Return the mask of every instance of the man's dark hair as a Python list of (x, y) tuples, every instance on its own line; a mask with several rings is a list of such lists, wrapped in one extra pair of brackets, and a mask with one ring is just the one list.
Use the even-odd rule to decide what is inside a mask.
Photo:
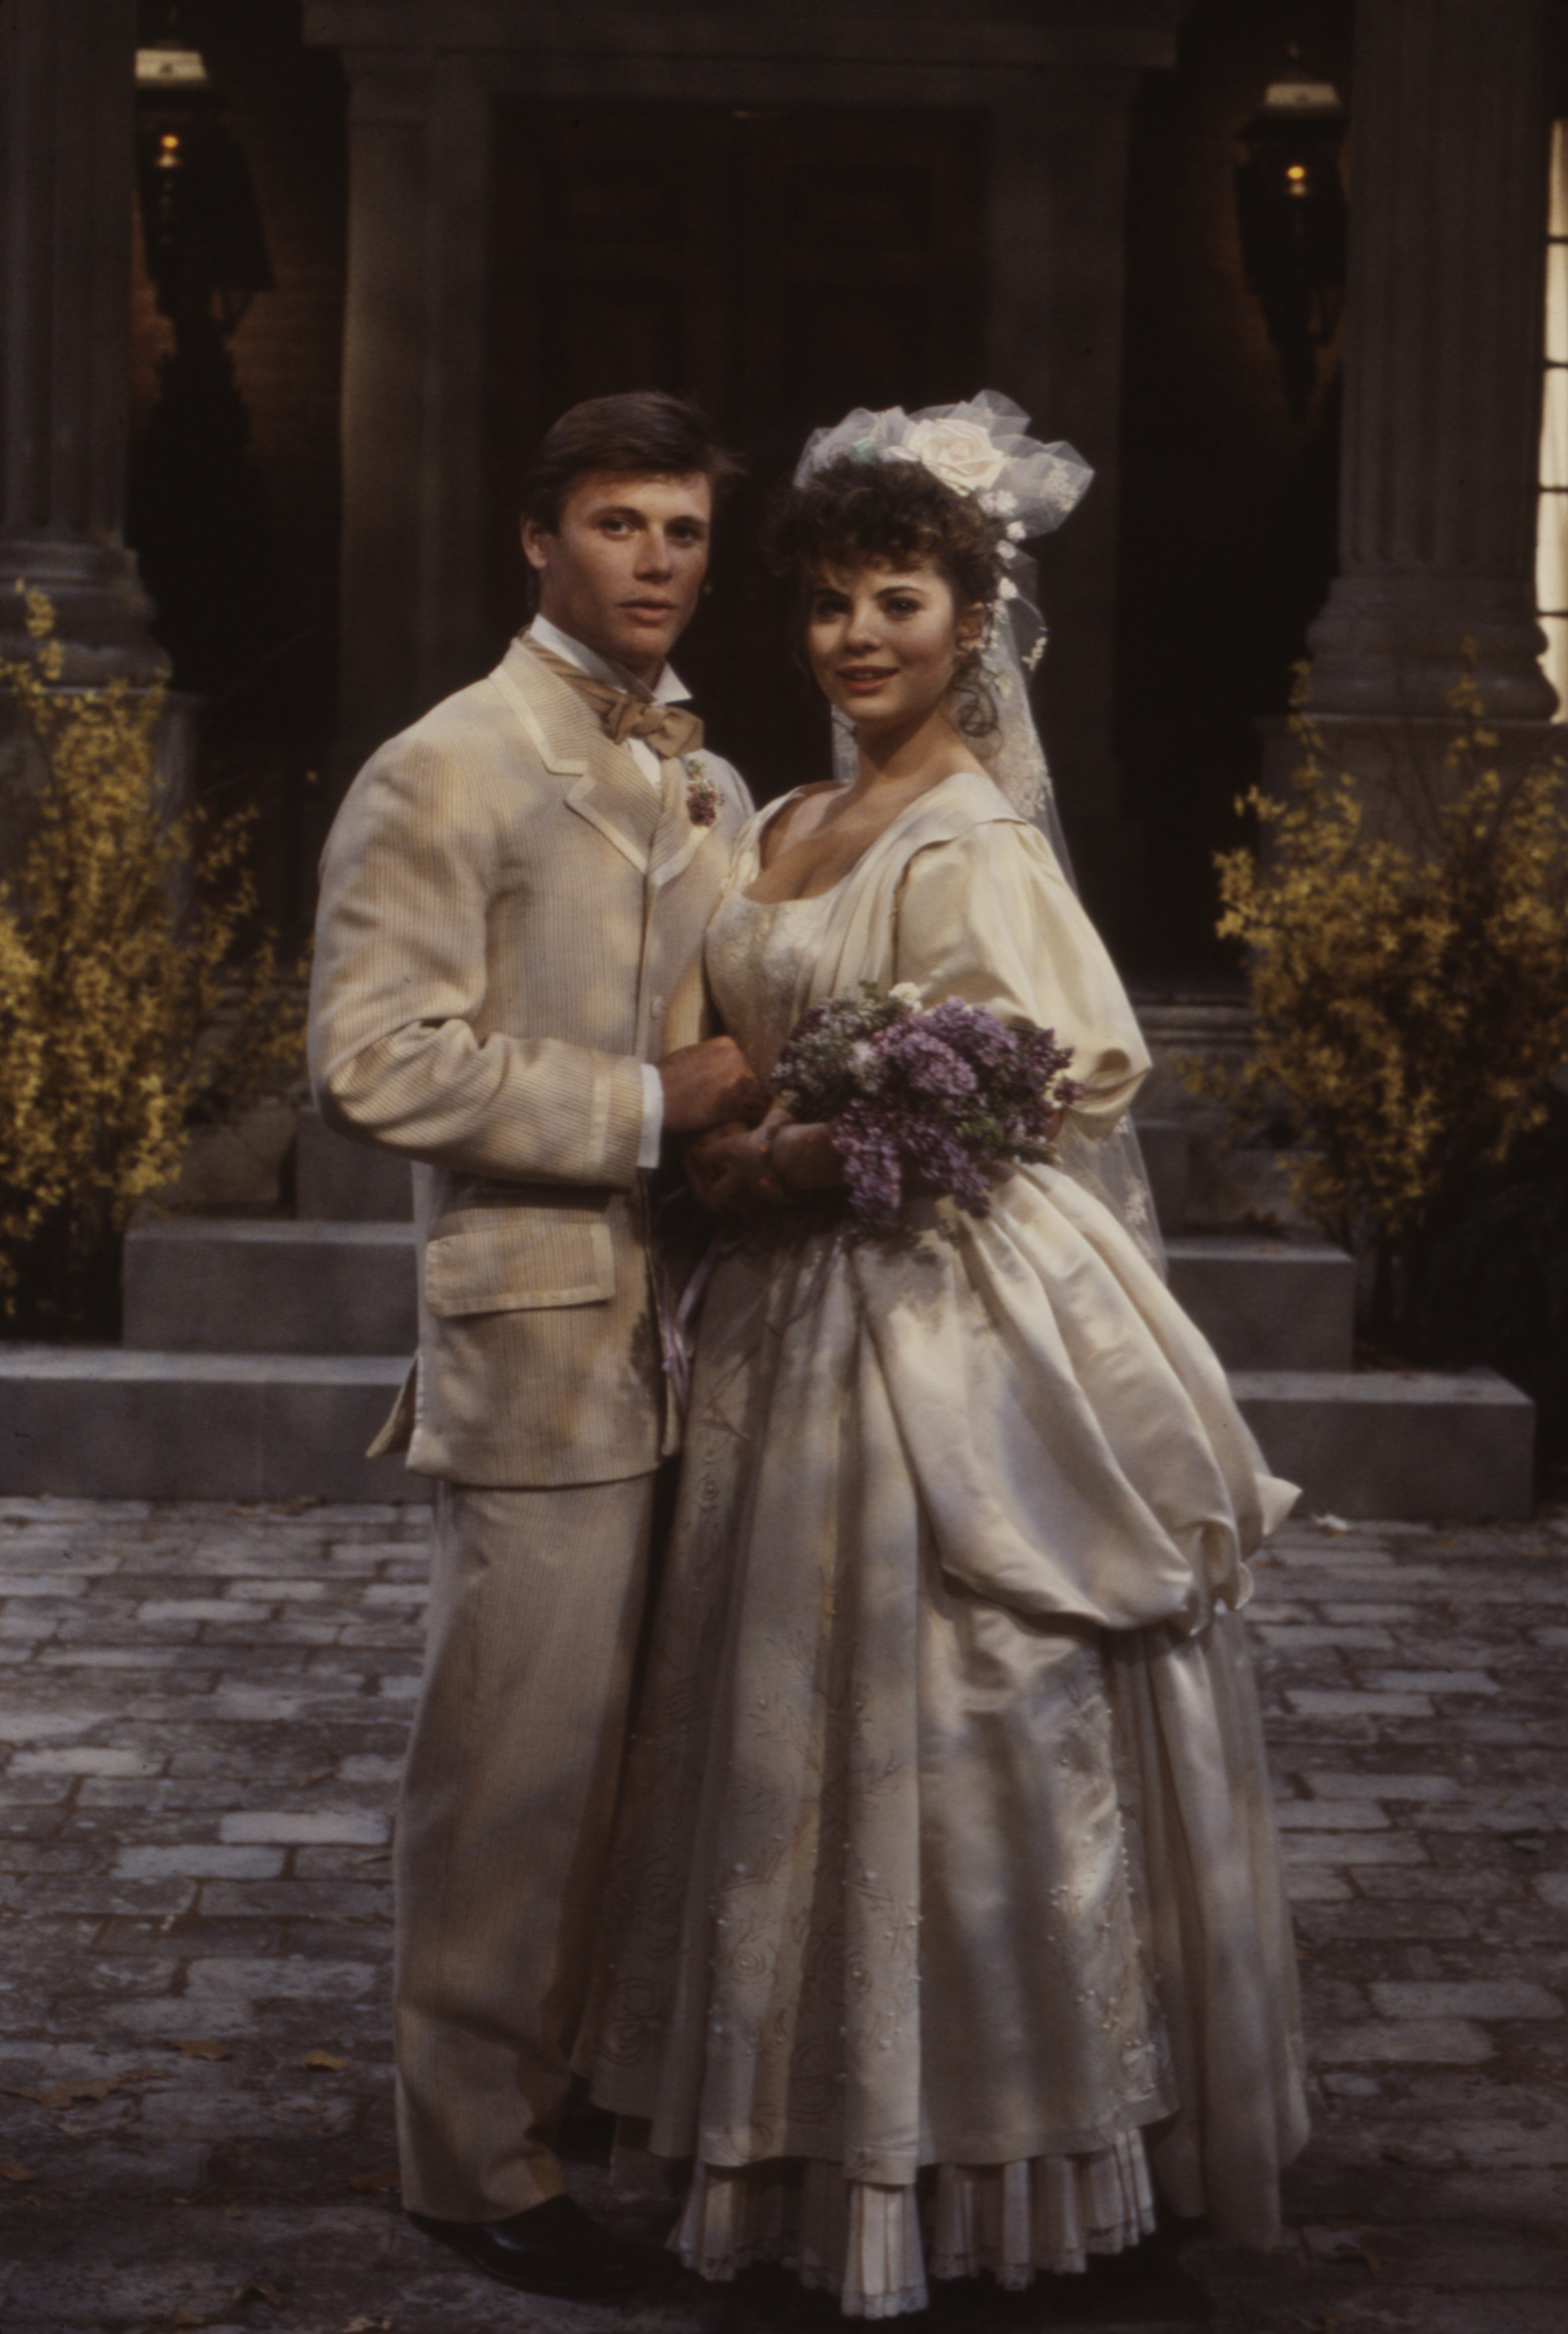
[(720, 445), (706, 415), (691, 400), (663, 391), (645, 390), (581, 401), (558, 419), (540, 443), (523, 484), (522, 514), (553, 534), (558, 530), (564, 499), (574, 481), (591, 473), (678, 477), (701, 474), (708, 477), (717, 501), (742, 466)]

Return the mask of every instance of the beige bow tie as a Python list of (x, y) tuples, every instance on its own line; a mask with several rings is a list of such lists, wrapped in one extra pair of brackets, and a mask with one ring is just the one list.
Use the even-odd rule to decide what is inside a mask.
[(666, 762), (700, 748), (704, 736), (702, 719), (684, 707), (641, 697), (601, 681), (530, 637), (527, 646), (597, 712), (611, 739), (620, 746), (632, 738), (642, 738)]

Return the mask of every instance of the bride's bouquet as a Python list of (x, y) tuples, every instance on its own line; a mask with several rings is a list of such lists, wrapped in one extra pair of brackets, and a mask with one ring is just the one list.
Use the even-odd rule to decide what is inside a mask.
[(885, 993), (875, 982), (862, 981), (858, 996), (831, 998), (810, 1008), (790, 1034), (774, 1069), (772, 1089), (797, 1123), (825, 1123), (842, 1163), (851, 1216), (864, 1230), (887, 1231), (897, 1226), (908, 1175), (976, 1216), (986, 1211), (990, 1168), (1005, 1162), (1049, 1161), (1054, 1117), (1083, 1090), (1065, 1074), (1073, 1049), (1058, 1046), (1054, 1032), (1024, 1021), (1011, 1022), (957, 998), (922, 1008), (914, 986), (902, 982)]

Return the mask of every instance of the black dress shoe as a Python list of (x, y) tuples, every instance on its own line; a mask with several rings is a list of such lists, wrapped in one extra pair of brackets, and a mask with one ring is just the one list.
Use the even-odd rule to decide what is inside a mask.
[(628, 2297), (669, 2280), (676, 2267), (667, 2255), (628, 2243), (601, 2225), (565, 2194), (494, 2223), (465, 2223), (439, 2219), (410, 2211), (407, 2217), (417, 2226), (499, 2281), (524, 2291), (565, 2299)]

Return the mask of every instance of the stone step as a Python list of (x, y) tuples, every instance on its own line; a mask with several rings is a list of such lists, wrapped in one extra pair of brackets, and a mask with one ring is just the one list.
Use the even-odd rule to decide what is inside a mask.
[[(176, 1217), (135, 1226), (127, 1237), (124, 1270), (124, 1343), (143, 1351), (375, 1354), (413, 1349), (416, 1327), (411, 1224)], [(1183, 1237), (1167, 1242), (1173, 1292), (1204, 1331), (1228, 1368), (1348, 1369), (1352, 1357), (1354, 1269), (1350, 1259), (1326, 1244), (1292, 1244), (1252, 1239)]]
[(430, 1481), (408, 1472), (400, 1457), (367, 1460), (362, 1454), (386, 1418), (407, 1369), (406, 1355), (280, 1356), (135, 1352), (122, 1348), (0, 1344), (0, 1494), (92, 1498), (424, 1501), (431, 1496)]
[(387, 1152), (345, 1139), (326, 1128), (313, 1107), (306, 1106), (299, 1113), (295, 1172), (295, 1214), (303, 1220), (385, 1222), (408, 1220), (411, 1216), (411, 1172), (408, 1163)]
[(1171, 1291), (1204, 1333), (1228, 1370), (1349, 1371), (1354, 1358), (1355, 1265), (1349, 1256), (1326, 1242), (1290, 1242), (1253, 1237), (1182, 1236), (1166, 1239)]
[[(0, 1494), (122, 1498), (426, 1500), (431, 1487), (396, 1459), (367, 1460), (361, 1455), (384, 1419), (406, 1369), (406, 1356), (178, 1353), (0, 1344)], [(1309, 1373), (1236, 1372), (1231, 1384), (1275, 1471), (1303, 1486), (1302, 1513), (1419, 1520), (1522, 1519), (1530, 1514), (1534, 1404), (1495, 1374)]]
[(167, 1353), (366, 1355), (411, 1354), (417, 1336), (412, 1223), (174, 1218), (133, 1226), (126, 1237), (122, 1280), (124, 1344), (133, 1350)]
[(1531, 1514), (1535, 1407), (1526, 1395), (1488, 1369), (1456, 1374), (1392, 1371), (1311, 1373), (1258, 1370), (1232, 1373), (1231, 1385), (1275, 1471), (1303, 1487), (1298, 1513), (1409, 1520), (1524, 1520)]

